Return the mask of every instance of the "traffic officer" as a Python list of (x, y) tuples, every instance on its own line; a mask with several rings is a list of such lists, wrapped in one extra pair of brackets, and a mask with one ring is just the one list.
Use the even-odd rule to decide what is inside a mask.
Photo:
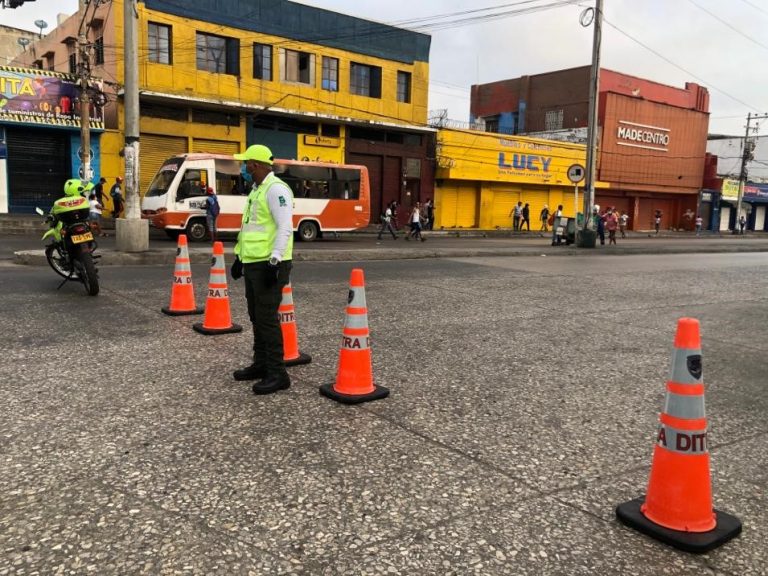
[(293, 243), (293, 197), (291, 189), (272, 172), (273, 157), (270, 149), (262, 145), (252, 145), (242, 154), (235, 154), (234, 158), (245, 162), (241, 172), (246, 182), (253, 182), (243, 215), (231, 273), (233, 280), (245, 276), (246, 296), (249, 316), (253, 327), (253, 361), (251, 365), (233, 373), (235, 380), (260, 380), (253, 385), (254, 394), (268, 394), (289, 388), (290, 381), (284, 362), (282, 331), (278, 318), (278, 309), (282, 296), (282, 289), (289, 281)]

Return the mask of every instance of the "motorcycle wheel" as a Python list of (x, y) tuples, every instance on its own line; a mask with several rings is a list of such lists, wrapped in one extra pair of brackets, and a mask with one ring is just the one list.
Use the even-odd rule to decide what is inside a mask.
[(67, 262), (66, 256), (59, 250), (55, 244), (50, 244), (45, 248), (45, 253), (47, 261), (50, 266), (56, 273), (65, 278), (70, 278), (70, 269)]
[(91, 296), (96, 296), (99, 292), (99, 283), (98, 274), (92, 256), (90, 252), (82, 252), (77, 256), (78, 270), (78, 274), (85, 287), (87, 293)]

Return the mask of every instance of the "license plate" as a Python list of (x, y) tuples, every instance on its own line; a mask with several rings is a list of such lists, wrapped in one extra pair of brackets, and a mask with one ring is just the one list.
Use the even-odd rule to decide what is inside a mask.
[(87, 242), (93, 240), (93, 236), (91, 232), (87, 232), (83, 234), (75, 235), (71, 236), (71, 241), (75, 244)]

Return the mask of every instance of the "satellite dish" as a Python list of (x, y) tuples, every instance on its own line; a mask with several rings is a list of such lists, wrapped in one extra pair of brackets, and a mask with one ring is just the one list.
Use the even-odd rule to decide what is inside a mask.
[(25, 37), (21, 37), (17, 39), (17, 43), (23, 47), (26, 48), (26, 46), (30, 44), (31, 40)]
[(35, 26), (39, 28), (39, 37), (42, 38), (42, 30), (48, 27), (48, 26), (47, 22), (41, 19), (34, 21)]

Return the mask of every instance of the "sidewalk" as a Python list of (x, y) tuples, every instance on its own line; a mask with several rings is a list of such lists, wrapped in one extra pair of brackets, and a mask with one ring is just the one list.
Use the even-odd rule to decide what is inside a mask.
[[(406, 242), (400, 237), (396, 242), (389, 237), (378, 242), (374, 233), (367, 230), (328, 238), (312, 243), (294, 242), (294, 261), (354, 261), (501, 256), (540, 256), (569, 254), (602, 256), (610, 255), (688, 253), (754, 252), (768, 251), (768, 235), (756, 234), (741, 236), (705, 235), (698, 237), (686, 232), (667, 232), (658, 236), (637, 232), (615, 245), (598, 246), (594, 249), (585, 249), (570, 245), (552, 246), (549, 235), (542, 236), (538, 233), (517, 233), (506, 230), (483, 231), (468, 230), (433, 231), (425, 233), (426, 242)], [(100, 265), (173, 265), (176, 253), (176, 244), (169, 240), (151, 240), (149, 251), (141, 253), (127, 253), (116, 250), (114, 237), (99, 240)], [(27, 265), (46, 265), (42, 243), (40, 248), (14, 250), (14, 263)], [(195, 264), (209, 261), (212, 249), (208, 243), (192, 243), (189, 248), (190, 258)], [(224, 242), (228, 262), (232, 258), (234, 239), (228, 237)]]

